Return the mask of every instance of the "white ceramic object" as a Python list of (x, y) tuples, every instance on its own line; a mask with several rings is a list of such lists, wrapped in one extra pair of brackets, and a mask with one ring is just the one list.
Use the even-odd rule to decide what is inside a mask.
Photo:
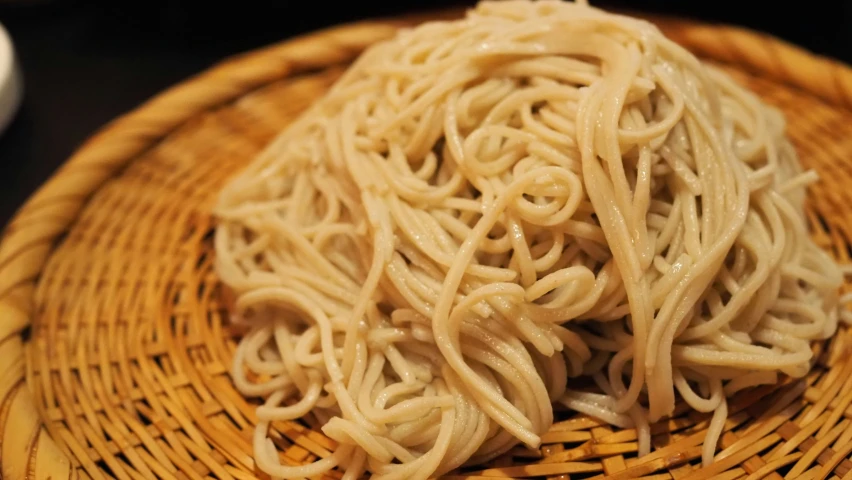
[(21, 72), (15, 54), (13, 45), (8, 33), (2, 25), (0, 25), (0, 135), (4, 131), (14, 117), (20, 105), (23, 92), (23, 84)]

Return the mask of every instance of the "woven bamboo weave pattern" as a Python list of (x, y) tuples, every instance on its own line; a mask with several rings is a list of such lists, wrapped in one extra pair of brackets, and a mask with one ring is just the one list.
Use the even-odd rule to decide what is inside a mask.
[[(415, 20), (366, 22), (319, 32), (233, 59), (162, 94), (98, 133), (26, 204), (5, 231), (0, 248), (0, 478), (245, 479), (264, 477), (253, 466), (251, 443), (256, 407), (233, 389), (228, 373), (238, 334), (227, 322), (228, 300), (213, 273), (210, 208), (221, 185), (259, 151), (267, 141), (325, 91), (360, 50)], [(564, 480), (591, 477), (675, 479), (802, 478), (852, 480), (852, 332), (842, 327), (832, 341), (814, 346), (818, 363), (805, 379), (745, 391), (733, 399), (717, 462), (707, 469), (697, 469), (708, 416), (679, 408), (674, 419), (653, 426), (655, 451), (638, 459), (635, 431), (614, 429), (586, 416), (560, 410), (539, 451), (517, 448), (505, 457), (454, 478), (532, 477)], [(852, 228), (852, 111), (852, 70), (768, 37), (737, 29), (655, 18), (667, 34), (707, 60), (723, 64), (735, 77), (790, 116), (789, 133), (805, 165), (817, 169), (823, 181), (810, 192), (809, 217), (815, 239), (843, 263), (849, 263)], [(335, 448), (311, 418), (274, 425), (283, 463), (298, 464), (324, 457)]]

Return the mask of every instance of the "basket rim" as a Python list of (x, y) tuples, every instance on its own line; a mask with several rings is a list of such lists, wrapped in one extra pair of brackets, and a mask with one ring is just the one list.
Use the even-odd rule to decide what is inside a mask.
[[(165, 90), (97, 130), (76, 151), (24, 204), (6, 227), (0, 239), (0, 367), (12, 380), (0, 378), (0, 412), (5, 412), (14, 398), (29, 405), (35, 405), (33, 396), (25, 383), (25, 333), (31, 322), (33, 288), (57, 241), (69, 229), (92, 194), (136, 157), (158, 143), (190, 119), (223, 105), (273, 82), (351, 61), (368, 45), (391, 35), (399, 28), (431, 19), (459, 16), (463, 10), (451, 9), (402, 17), (360, 21), (327, 28), (287, 39), (271, 45), (227, 58), (210, 68)], [(852, 67), (839, 61), (822, 56), (768, 34), (736, 26), (707, 24), (699, 21), (656, 15), (637, 13), (664, 28), (679, 43), (701, 57), (733, 65), (818, 98), (838, 108), (852, 111)], [(23, 412), (29, 418), (9, 419), (10, 423), (27, 426), (27, 431), (18, 433), (11, 439), (2, 437), (7, 431), (0, 423), (0, 443), (10, 442), (26, 454), (24, 458), (0, 458), (0, 477), (9, 470), (21, 472), (8, 464), (23, 465), (26, 478), (71, 478), (75, 475), (70, 461), (46, 433), (36, 408), (32, 406)]]

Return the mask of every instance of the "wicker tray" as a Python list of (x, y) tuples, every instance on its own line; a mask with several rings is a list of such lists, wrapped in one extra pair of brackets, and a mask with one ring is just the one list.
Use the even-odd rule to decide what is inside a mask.
[[(255, 408), (233, 389), (228, 373), (235, 344), (212, 267), (211, 220), (208, 211), (219, 186), (258, 151), (266, 141), (323, 92), (362, 48), (421, 18), (355, 24), (312, 34), (231, 60), (159, 96), (99, 132), (36, 193), (7, 228), (0, 249), (0, 479), (118, 478), (123, 479), (182, 478), (256, 478), (250, 442)], [(654, 426), (656, 451), (638, 459), (635, 431), (613, 429), (585, 416), (563, 412), (539, 451), (517, 449), (479, 472), (479, 477), (583, 478), (593, 476), (666, 478), (852, 478), (852, 335), (842, 328), (831, 342), (816, 346), (818, 365), (806, 379), (747, 391), (733, 399), (726, 431), (721, 440), (722, 457), (708, 469), (697, 469), (707, 416), (679, 409), (676, 418)], [(846, 263), (852, 231), (852, 106), (852, 70), (768, 37), (737, 29), (655, 19), (667, 34), (706, 59), (725, 64), (736, 77), (790, 115), (789, 132), (805, 162), (824, 177), (811, 198), (809, 213), (817, 241)], [(327, 455), (335, 445), (309, 423), (277, 423), (286, 463), (301, 463)]]

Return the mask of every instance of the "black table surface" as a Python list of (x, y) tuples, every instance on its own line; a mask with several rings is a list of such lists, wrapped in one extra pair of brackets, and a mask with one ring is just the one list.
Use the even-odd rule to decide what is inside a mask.
[[(10, 31), (24, 75), (25, 95), (21, 109), (7, 131), (0, 135), (0, 226), (5, 225), (19, 206), (89, 136), (112, 119), (128, 111), (164, 89), (199, 72), (227, 56), (256, 48), (325, 26), (353, 20), (472, 2), (400, 0), (388, 4), (366, 0), (333, 2), (243, 0), (228, 2), (197, 0), (0, 0), (0, 22)], [(623, 7), (739, 25), (765, 31), (820, 53), (852, 64), (852, 0), (812, 0), (792, 3), (747, 1), (612, 0), (591, 2), (602, 7)]]

